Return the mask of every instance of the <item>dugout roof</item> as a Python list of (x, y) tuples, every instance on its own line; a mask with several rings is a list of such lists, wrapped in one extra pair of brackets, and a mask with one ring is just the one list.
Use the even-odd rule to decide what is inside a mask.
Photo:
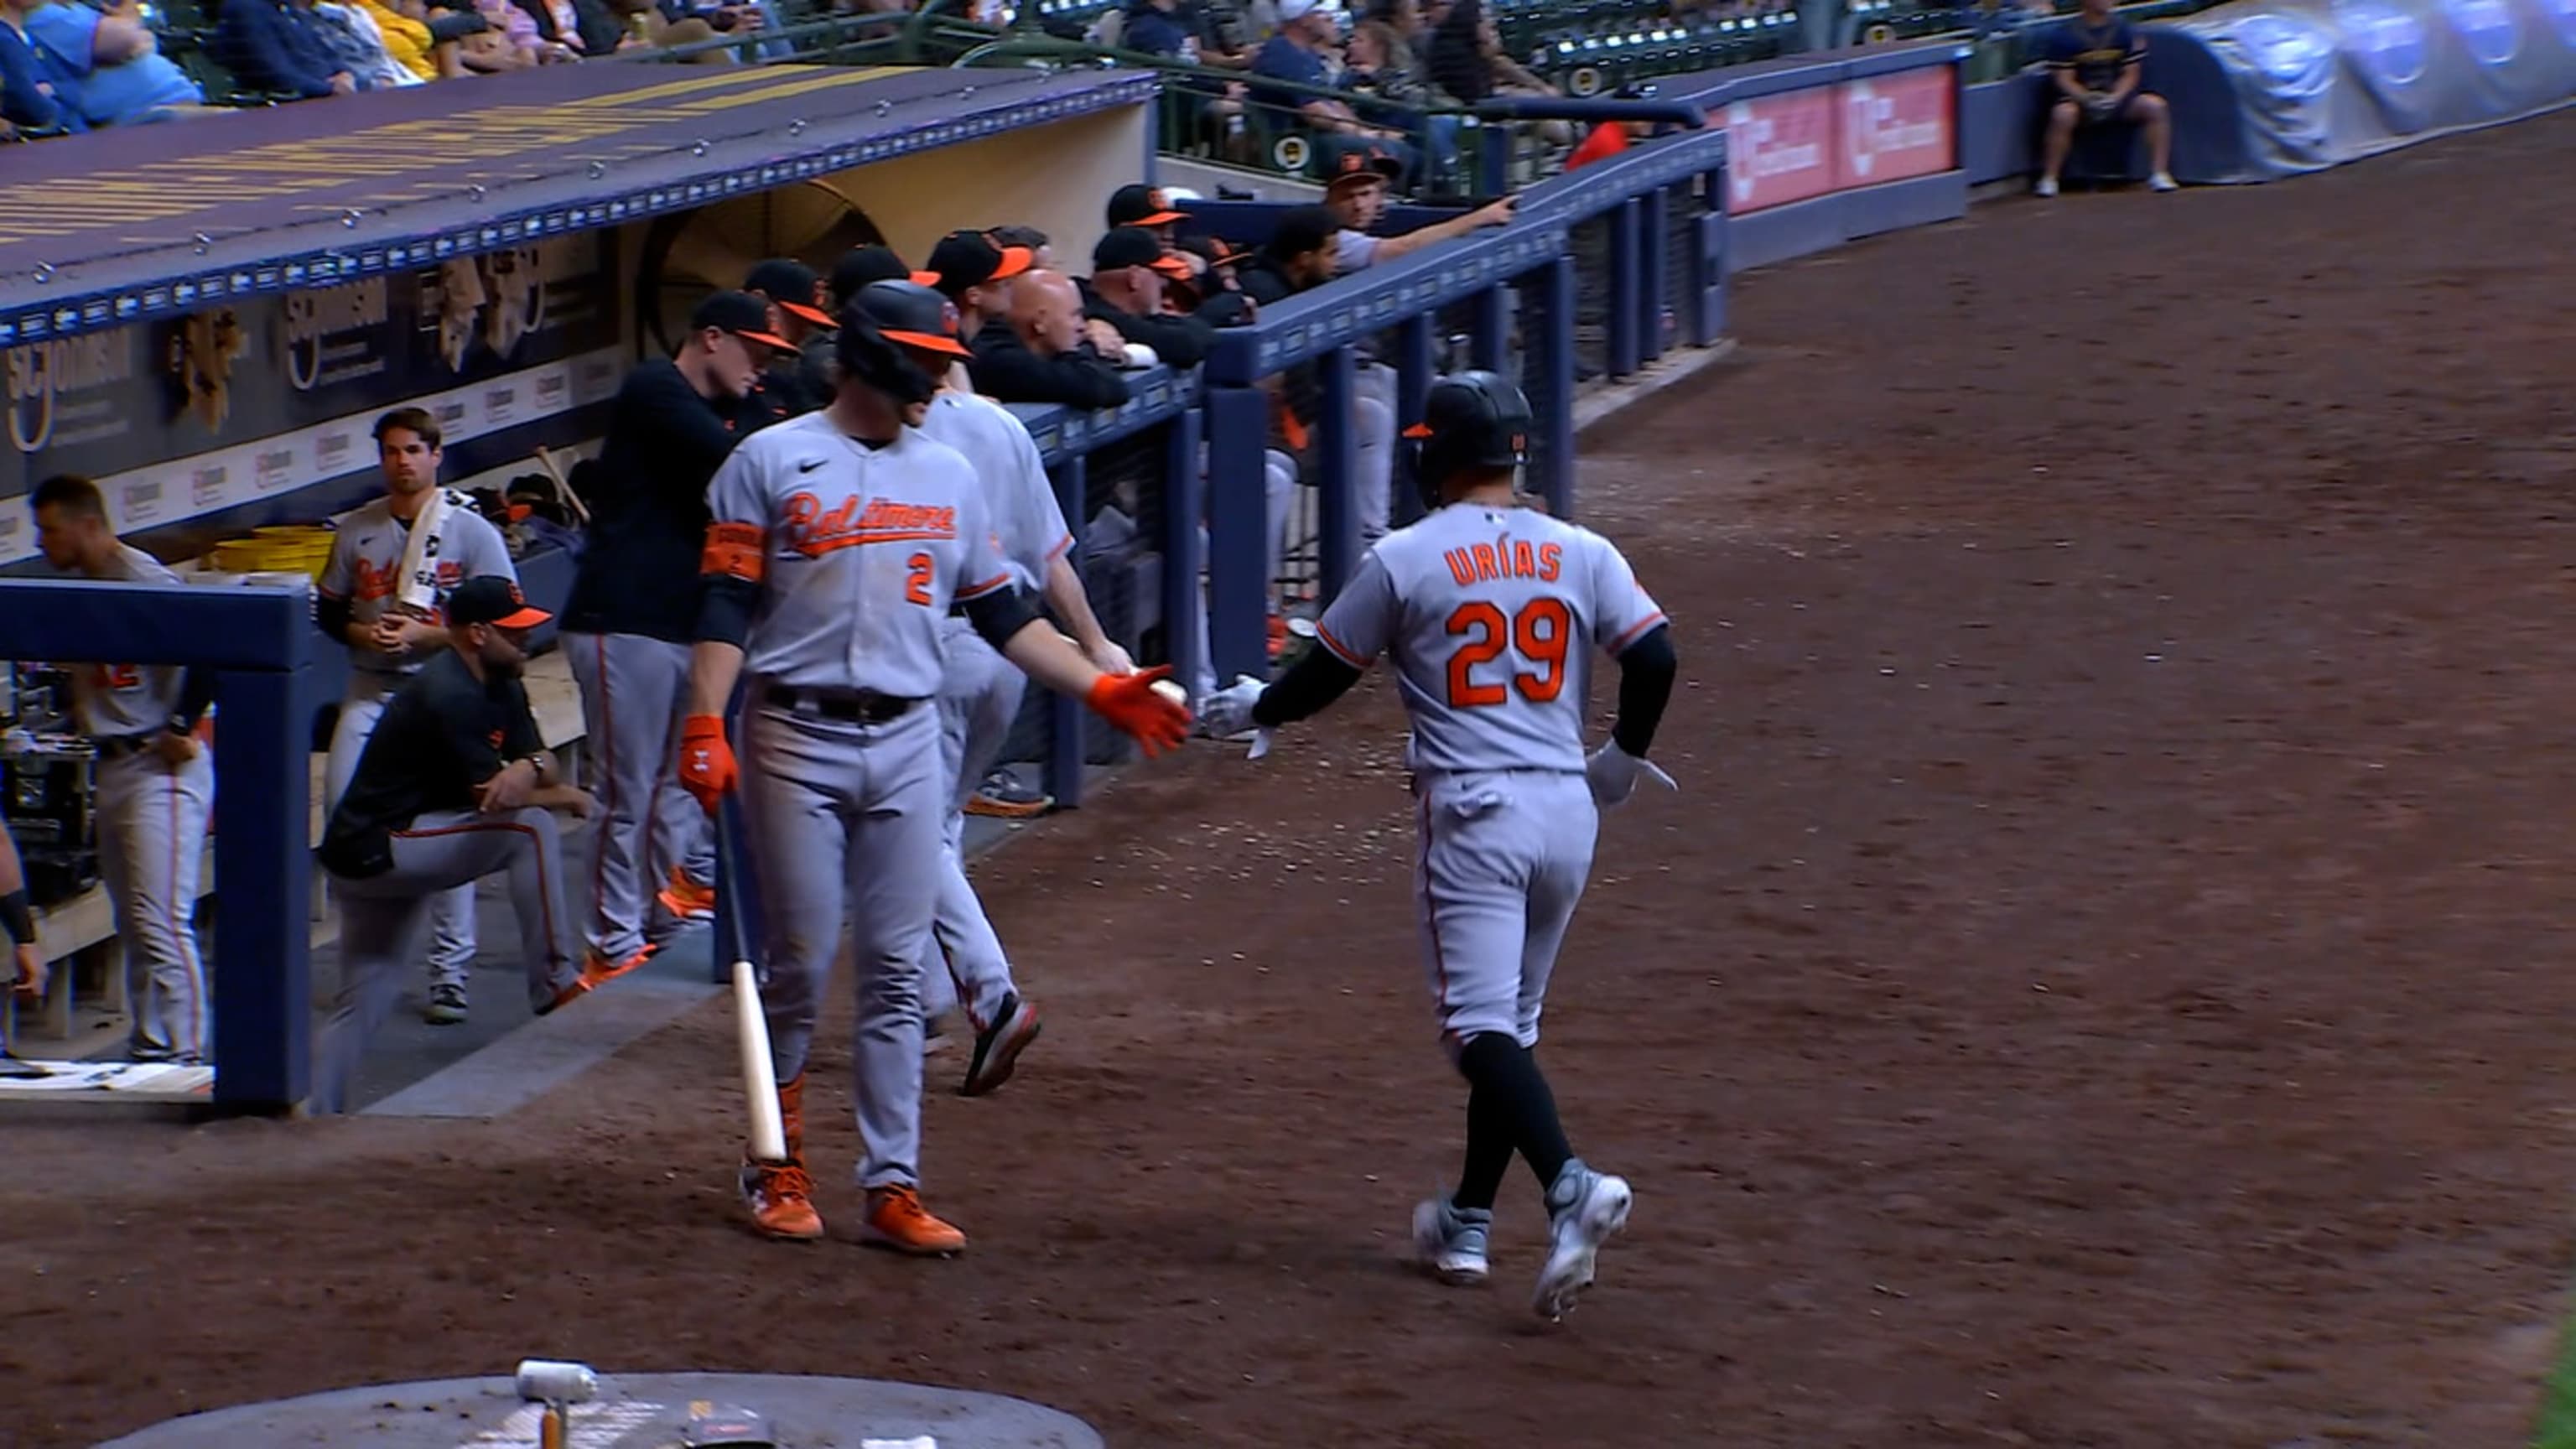
[(0, 348), (106, 328), (238, 297), (342, 282), (590, 227), (610, 226), (1016, 128), (1148, 100), (1158, 84), (1150, 73), (982, 71), (789, 65), (722, 67), (615, 62), (543, 68), (462, 85), (436, 84), (54, 140), (18, 149), (0, 191)]

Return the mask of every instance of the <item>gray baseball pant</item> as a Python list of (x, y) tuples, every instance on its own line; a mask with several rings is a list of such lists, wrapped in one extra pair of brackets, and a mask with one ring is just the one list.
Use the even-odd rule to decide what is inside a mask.
[[(352, 670), (347, 694), (340, 707), (327, 758), (324, 807), (326, 819), (346, 792), (367, 743), (386, 706), (404, 678), (370, 670)], [(474, 888), (470, 883), (435, 898), (430, 907), (429, 979), (432, 985), (465, 988), (477, 948)]]
[(977, 633), (967, 620), (951, 617), (944, 631), (945, 661), (937, 703), (941, 729), (941, 761), (948, 787), (942, 824), (941, 875), (933, 921), (933, 946), (944, 963), (925, 961), (922, 992), (923, 1017), (935, 1018), (962, 1002), (970, 1022), (979, 1032), (994, 1020), (1015, 986), (1007, 956), (968, 878), (962, 855), (964, 806), (999, 757), (1020, 710), (1027, 685), (1026, 677)]
[(680, 724), (687, 714), (690, 646), (634, 634), (567, 635), (561, 641), (582, 699), (591, 761), (589, 774), (601, 813), (594, 866), (594, 913), (587, 940), (604, 958), (622, 962), (646, 945), (653, 898), (672, 867), (701, 886), (714, 883), (714, 837), (708, 815), (678, 784), (675, 763)]
[(1422, 773), (1414, 783), (1419, 852), (1414, 879), (1426, 967), (1447, 1048), (1453, 1053), (1480, 1033), (1508, 1033), (1525, 1048), (1536, 1045), (1549, 980), (1562, 942), (1585, 887), (1595, 847), (1598, 813), (1583, 773), (1570, 771), (1510, 770)]
[(1362, 546), (1372, 545), (1389, 531), (1396, 421), (1395, 404), (1399, 383), (1397, 371), (1383, 364), (1370, 362), (1356, 366), (1352, 426), (1356, 431), (1356, 507)]
[(883, 724), (859, 724), (791, 712), (754, 703), (741, 730), (741, 797), (764, 925), (766, 974), (762, 990), (777, 1080), (786, 1084), (802, 1074), (848, 906), (858, 991), (852, 1057), (862, 1154), (857, 1177), (862, 1188), (919, 1184), (923, 1031), (920, 981), (939, 889), (941, 821), (945, 783), (936, 710), (921, 703)]
[(349, 1088), (369, 1044), (400, 999), (402, 971), (435, 897), (495, 872), (506, 872), (513, 906), (525, 940), (522, 950), (531, 1010), (541, 1011), (580, 974), (580, 939), (567, 902), (558, 826), (549, 810), (532, 806), (506, 813), (428, 812), (391, 837), (392, 869), (366, 878), (334, 877), (340, 911), (342, 984), (320, 1048), (311, 1109), (320, 1114), (344, 1111)]
[(147, 748), (99, 761), (95, 777), (100, 872), (113, 909), (137, 1042), (174, 1052), (181, 1059), (206, 1060), (210, 1047), (210, 1010), (194, 924), (214, 787), (211, 749), (202, 745), (194, 758), (175, 769)]

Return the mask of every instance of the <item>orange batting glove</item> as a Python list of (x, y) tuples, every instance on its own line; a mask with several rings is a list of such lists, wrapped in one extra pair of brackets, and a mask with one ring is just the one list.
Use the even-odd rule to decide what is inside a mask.
[(712, 816), (718, 811), (723, 796), (734, 788), (740, 778), (737, 762), (726, 738), (723, 719), (714, 715), (691, 715), (683, 720), (679, 758), (679, 779), (684, 788)]
[(1186, 739), (1192, 716), (1186, 706), (1163, 697), (1152, 686), (1172, 673), (1169, 666), (1158, 666), (1122, 675), (1102, 674), (1089, 689), (1086, 703), (1121, 731), (1136, 740), (1149, 758), (1178, 747)]

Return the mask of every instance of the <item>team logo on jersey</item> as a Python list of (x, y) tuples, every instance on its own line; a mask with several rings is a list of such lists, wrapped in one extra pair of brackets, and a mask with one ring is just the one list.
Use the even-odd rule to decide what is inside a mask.
[(944, 540), (956, 538), (954, 507), (915, 505), (877, 498), (860, 511), (856, 497), (847, 498), (827, 510), (815, 495), (801, 491), (789, 496), (783, 503), (783, 531), (787, 546), (808, 557), (864, 544), (907, 541)]
[[(354, 563), (351, 597), (353, 601), (372, 601), (394, 597), (398, 591), (400, 574), (399, 561), (381, 563), (361, 557)], [(464, 564), (460, 561), (449, 560), (435, 563), (433, 572), (434, 588), (442, 596), (464, 581)], [(513, 604), (523, 602), (514, 597)]]

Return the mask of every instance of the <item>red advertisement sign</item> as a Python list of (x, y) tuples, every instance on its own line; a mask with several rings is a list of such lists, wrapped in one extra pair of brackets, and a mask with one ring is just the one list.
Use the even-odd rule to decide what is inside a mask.
[(1837, 187), (1835, 88), (1820, 87), (1728, 104), (1724, 113), (1728, 136), (1728, 213), (1738, 215), (1826, 194)]
[(1841, 125), (1835, 189), (1849, 189), (1953, 170), (1956, 164), (1955, 91), (1953, 73), (1949, 67), (1929, 67), (1846, 81), (1840, 87), (1839, 118)]

